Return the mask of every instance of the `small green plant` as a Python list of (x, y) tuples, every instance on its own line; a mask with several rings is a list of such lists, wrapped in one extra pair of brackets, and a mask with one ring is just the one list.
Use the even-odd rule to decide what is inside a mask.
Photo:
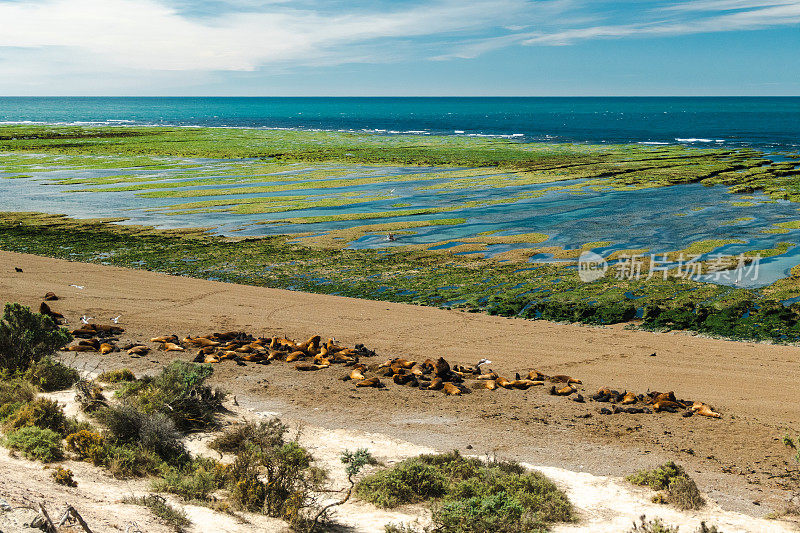
[(545, 531), (549, 522), (572, 520), (572, 508), (566, 496), (551, 482), (541, 474), (527, 471), (516, 463), (491, 459), (485, 461), (461, 456), (457, 451), (445, 454), (423, 455), (408, 459), (389, 469), (377, 472), (363, 479), (356, 487), (356, 494), (362, 499), (383, 507), (393, 507), (404, 503), (432, 501), (432, 514), (434, 530), (444, 533), (468, 533), (494, 530), (503, 531)]
[(38, 387), (43, 391), (47, 392), (67, 389), (77, 382), (80, 376), (77, 370), (62, 363), (48, 356), (47, 356), (31, 364), (24, 374), (24, 378)]
[(204, 383), (213, 373), (212, 365), (190, 363), (182, 361), (174, 361), (154, 377), (147, 377), (124, 384), (118, 392), (119, 396), (143, 412), (148, 413), (160, 412), (173, 420), (178, 430), (183, 431), (205, 428), (215, 424), (215, 414), (221, 410), (225, 395), (222, 391), (210, 387)]
[(256, 444), (267, 447), (273, 447), (283, 444), (288, 427), (276, 418), (267, 421), (249, 422), (233, 426), (211, 441), (208, 447), (222, 453), (237, 453), (251, 445)]
[(663, 491), (662, 494), (657, 495), (656, 499), (676, 506), (682, 509), (700, 509), (705, 505), (705, 501), (702, 497), (694, 481), (688, 475), (682, 467), (671, 461), (650, 470), (641, 470), (627, 477), (628, 481), (636, 485), (645, 486), (657, 491)]
[(53, 354), (73, 339), (67, 330), (59, 327), (51, 317), (37, 313), (32, 312), (29, 308), (16, 303), (6, 303), (3, 316), (0, 320), (0, 369), (12, 374), (18, 372), (24, 372), (34, 363)]
[(56, 483), (70, 487), (77, 487), (77, 482), (73, 478), (73, 474), (71, 470), (65, 468), (59, 467), (53, 471), (51, 475)]
[(175, 508), (167, 503), (163, 497), (153, 494), (149, 494), (145, 496), (135, 497), (126, 497), (122, 499), (123, 503), (145, 506), (156, 516), (175, 529), (176, 533), (181, 533), (192, 524), (184, 511)]
[(33, 426), (27, 426), (19, 429), (8, 434), (5, 440), (5, 445), (11, 449), (20, 451), (27, 458), (44, 462), (52, 462), (63, 458), (63, 450), (60, 435), (52, 430)]
[(7, 431), (13, 431), (20, 428), (34, 426), (54, 431), (62, 435), (68, 434), (74, 427), (74, 422), (66, 417), (61, 406), (56, 401), (45, 398), (36, 398), (17, 409), (4, 423), (4, 429)]
[(102, 425), (108, 429), (108, 439), (114, 443), (129, 446), (137, 446), (151, 450), (165, 461), (175, 464), (182, 464), (187, 457), (185, 448), (180, 440), (180, 434), (171, 418), (160, 412), (145, 412), (135, 405), (124, 405), (112, 405), (96, 411), (96, 417)]
[(309, 529), (310, 533), (314, 532), (320, 520), (325, 516), (331, 508), (341, 505), (347, 502), (351, 496), (355, 483), (354, 477), (358, 475), (365, 466), (379, 464), (367, 449), (361, 448), (353, 452), (346, 449), (341, 453), (340, 460), (345, 465), (345, 472), (347, 475), (349, 486), (343, 499), (331, 503), (320, 509), (311, 523)]
[(67, 449), (77, 454), (80, 459), (91, 462), (97, 466), (104, 465), (106, 461), (106, 441), (100, 434), (89, 430), (81, 430), (66, 436)]
[(133, 372), (127, 368), (102, 372), (97, 378), (98, 381), (109, 383), (129, 382), (135, 380), (136, 378)]
[(632, 528), (627, 533), (679, 533), (679, 527), (675, 526), (675, 527), (667, 525), (659, 518), (649, 521), (647, 521), (645, 515), (641, 515), (638, 523), (634, 522)]
[(0, 406), (11, 403), (24, 403), (33, 400), (36, 395), (36, 388), (29, 382), (19, 378), (5, 380), (0, 380)]
[(165, 473), (163, 478), (154, 481), (153, 490), (160, 492), (167, 492), (175, 494), (188, 501), (207, 501), (211, 493), (225, 486), (227, 471), (225, 465), (215, 460), (203, 457), (196, 457), (192, 462), (181, 468), (174, 468)]

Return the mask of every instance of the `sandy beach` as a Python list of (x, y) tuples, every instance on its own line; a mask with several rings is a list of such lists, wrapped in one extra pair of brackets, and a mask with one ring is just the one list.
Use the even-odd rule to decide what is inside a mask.
[[(228, 284), (0, 251), (0, 292), (5, 300), (37, 307), (45, 292), (54, 291), (61, 299), (52, 304), (74, 326), (85, 313), (102, 323), (120, 314), (119, 324), (127, 329), (122, 338), (142, 341), (158, 334), (196, 335), (213, 331), (242, 330), (258, 335), (281, 335), (302, 340), (316, 333), (349, 344), (362, 343), (378, 353), (378, 359), (444, 357), (453, 363), (472, 364), (485, 357), (492, 360), (490, 367), (504, 375), (536, 369), (545, 373), (570, 375), (583, 381), (584, 395), (604, 386), (640, 392), (674, 390), (677, 396), (707, 402), (724, 415), (722, 419), (682, 418), (679, 414), (599, 415), (600, 403), (581, 404), (549, 395), (542, 387), (521, 391), (478, 391), (459, 397), (391, 385), (383, 390), (356, 389), (340, 379), (345, 371), (336, 368), (308, 375), (283, 364), (238, 366), (228, 361), (215, 366), (215, 381), (235, 395), (240, 403), (256, 411), (270, 411), (323, 428), (375, 432), (425, 447), (481, 454), (492, 453), (530, 463), (604, 476), (619, 476), (672, 459), (684, 464), (706, 494), (723, 509), (762, 516), (787, 500), (780, 477), (792, 463), (790, 455), (781, 442), (784, 433), (800, 429), (800, 412), (795, 385), (800, 377), (800, 347), (709, 339), (684, 333), (652, 333), (615, 327), (591, 327), (509, 319), (456, 311)], [(146, 358), (132, 359), (125, 354), (64, 356), (79, 367), (95, 371), (127, 367), (138, 373), (156, 369), (176, 356), (155, 350)]]

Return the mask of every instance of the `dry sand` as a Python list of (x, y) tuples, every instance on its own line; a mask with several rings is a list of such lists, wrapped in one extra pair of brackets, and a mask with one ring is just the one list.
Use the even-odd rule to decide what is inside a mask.
[[(797, 399), (800, 370), (800, 348), (718, 340), (681, 333), (655, 334), (616, 327), (591, 327), (509, 319), (422, 307), (220, 283), (0, 251), (0, 293), (3, 299), (37, 307), (46, 291), (54, 291), (62, 298), (51, 305), (75, 325), (84, 313), (106, 324), (109, 317), (121, 315), (120, 325), (127, 329), (122, 339), (144, 340), (159, 333), (196, 334), (237, 329), (260, 335), (282, 335), (300, 340), (317, 333), (349, 345), (361, 342), (384, 357), (401, 356), (422, 358), (443, 356), (454, 363), (474, 363), (486, 356), (498, 372), (508, 375), (533, 369), (576, 376), (590, 394), (602, 385), (641, 392), (674, 390), (679, 397), (706, 401), (724, 414), (723, 419), (683, 418), (676, 414), (603, 416), (597, 413), (602, 404), (580, 404), (547, 395), (541, 387), (522, 391), (478, 391), (462, 397), (445, 397), (441, 393), (391, 386), (385, 390), (362, 390), (339, 380), (344, 371), (336, 369), (301, 375), (286, 364), (236, 366), (229, 361), (216, 366), (215, 380), (255, 411), (271, 411), (329, 430), (345, 429), (377, 433), (419, 446), (443, 450), (458, 448), (466, 453), (493, 453), (545, 467), (561, 468), (601, 476), (619, 476), (672, 459), (684, 464), (703, 490), (723, 509), (761, 515), (780, 506), (788, 496), (780, 487), (787, 468), (796, 468), (779, 439), (789, 430), (800, 429), (800, 404)], [(118, 353), (103, 357), (86, 353), (77, 361), (92, 368), (111, 369), (127, 366), (138, 372), (149, 371), (174, 358), (175, 354), (154, 351), (147, 358), (133, 359)]]

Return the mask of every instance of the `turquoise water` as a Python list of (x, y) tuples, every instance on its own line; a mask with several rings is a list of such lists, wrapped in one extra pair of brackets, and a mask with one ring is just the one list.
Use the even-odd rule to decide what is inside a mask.
[(169, 98), (36, 97), (1, 97), (0, 102), (0, 122), (44, 122), (49, 123), (259, 127), (362, 131), (385, 133), (417, 133), (503, 136), (525, 141), (681, 143), (697, 146), (754, 147), (770, 151), (797, 151), (800, 147), (800, 97), (684, 97), (490, 98), (388, 98), (225, 98), (203, 97)]

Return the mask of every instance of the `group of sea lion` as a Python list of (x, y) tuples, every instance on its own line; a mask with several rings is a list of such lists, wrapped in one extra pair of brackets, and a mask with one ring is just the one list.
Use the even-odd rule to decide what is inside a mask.
[[(344, 347), (331, 338), (324, 342), (319, 334), (299, 343), (283, 337), (255, 337), (244, 332), (233, 331), (179, 339), (176, 335), (154, 337), (149, 340), (158, 344), (160, 350), (182, 352), (189, 348), (199, 349), (192, 361), (200, 363), (219, 363), (224, 360), (231, 360), (242, 366), (248, 363), (269, 364), (275, 360), (293, 364), (298, 371), (313, 371), (325, 369), (337, 364), (350, 368), (350, 372), (341, 379), (354, 382), (356, 387), (385, 388), (380, 377), (389, 378), (397, 385), (440, 391), (447, 395), (458, 396), (477, 389), (494, 390), (499, 389), (522, 390), (552, 382), (549, 393), (556, 396), (569, 397), (576, 402), (586, 402), (577, 387), (582, 381), (566, 375), (547, 375), (535, 370), (530, 371), (523, 377), (517, 372), (513, 379), (504, 378), (494, 371), (482, 372), (481, 364), (466, 366), (452, 365), (442, 357), (421, 362), (398, 357), (377, 365), (366, 365), (360, 358), (375, 356), (375, 352), (358, 343), (352, 348)], [(629, 391), (620, 392), (603, 386), (589, 400), (613, 404), (610, 408), (600, 408), (600, 414), (670, 412), (682, 411), (685, 418), (694, 414), (712, 418), (721, 418), (720, 413), (716, 412), (706, 403), (676, 399), (674, 392), (637, 394)], [(63, 349), (67, 351), (95, 351), (104, 355), (112, 352), (125, 351), (132, 357), (140, 357), (149, 353), (151, 349), (140, 342), (119, 346), (114, 336), (123, 333), (124, 329), (115, 325), (85, 324), (71, 332), (80, 341)], [(58, 324), (65, 318), (42, 301), (39, 312), (51, 316)], [(59, 300), (54, 293), (46, 293), (45, 301)], [(471, 387), (464, 384), (469, 380), (473, 380)]]
[[(630, 391), (620, 392), (603, 386), (591, 399), (598, 402), (609, 402), (613, 404), (611, 409), (607, 408), (600, 409), (602, 414), (630, 413), (670, 412), (675, 413), (682, 410), (684, 418), (695, 414), (712, 418), (721, 418), (720, 413), (716, 412), (707, 403), (677, 399), (673, 391), (662, 393), (654, 391), (638, 395)], [(636, 407), (637, 403), (643, 407)], [(618, 407), (618, 404), (627, 407)]]

